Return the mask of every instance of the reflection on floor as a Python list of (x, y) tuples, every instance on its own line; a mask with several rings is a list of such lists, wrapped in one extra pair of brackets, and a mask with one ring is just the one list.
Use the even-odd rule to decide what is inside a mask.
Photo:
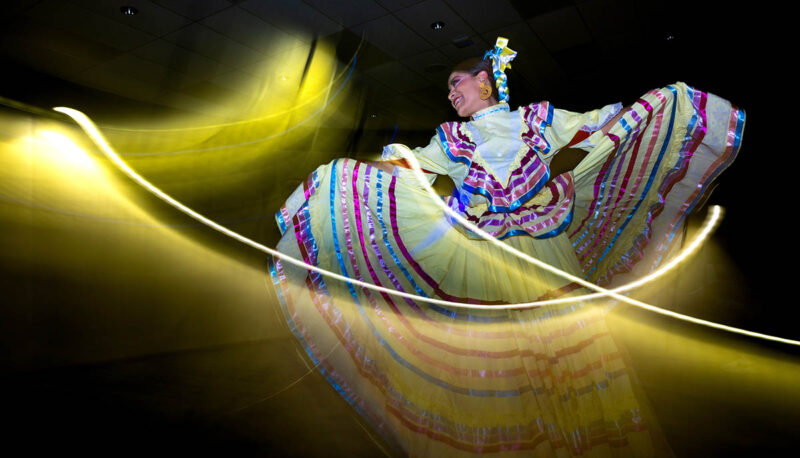
[[(158, 355), (107, 363), (66, 367), (3, 377), (4, 413), (14, 424), (5, 430), (6, 446), (26, 451), (29, 456), (75, 450), (85, 456), (166, 453), (242, 456), (367, 457), (387, 455), (389, 449), (317, 373), (298, 366), (298, 347), (292, 340), (274, 340)], [(638, 375), (670, 446), (678, 457), (735, 455), (745, 450), (763, 456), (783, 455), (795, 446), (794, 434), (800, 423), (797, 386), (778, 393), (797, 373), (764, 373), (760, 360), (772, 349), (762, 349), (762, 355), (742, 353), (740, 347), (732, 362), (724, 362), (727, 350), (721, 351), (718, 363), (709, 363), (708, 341), (697, 341), (698, 363), (709, 368), (692, 367), (692, 356), (685, 351), (654, 359), (655, 346), (664, 344), (670, 325), (661, 321), (648, 343), (626, 341)], [(797, 355), (786, 356), (789, 369), (797, 367)], [(780, 371), (782, 363), (772, 362), (768, 366)], [(617, 331), (625, 326), (623, 317), (617, 320)], [(622, 340), (629, 340), (633, 334), (621, 331)]]
[(32, 456), (73, 451), (85, 456), (153, 455), (160, 456), (170, 453), (228, 456), (339, 456), (364, 457), (383, 456), (381, 440), (365, 427), (359, 416), (334, 392), (317, 371), (313, 371), (298, 383), (276, 395), (275, 386), (286, 387), (306, 373), (306, 368), (299, 372), (295, 345), (291, 341), (277, 340), (186, 352), (171, 353), (116, 362), (54, 369), (7, 377), (3, 381), (4, 417), (14, 419), (11, 429), (5, 429), (6, 448), (21, 450)]

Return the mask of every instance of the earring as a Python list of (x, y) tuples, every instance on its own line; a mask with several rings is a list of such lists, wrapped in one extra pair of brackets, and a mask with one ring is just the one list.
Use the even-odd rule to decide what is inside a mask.
[(492, 92), (491, 86), (485, 82), (482, 81), (478, 84), (480, 84), (480, 91), (479, 95), (481, 100), (485, 100), (489, 98), (491, 96)]

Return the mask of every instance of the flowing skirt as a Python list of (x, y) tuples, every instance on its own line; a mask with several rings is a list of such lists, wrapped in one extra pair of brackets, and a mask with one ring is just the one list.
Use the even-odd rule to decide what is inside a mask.
[[(386, 294), (310, 272), (274, 259), (269, 268), (290, 327), (329, 382), (399, 453), (415, 456), (452, 456), (497, 453), (525, 456), (654, 456), (652, 439), (622, 355), (603, 319), (607, 301), (575, 301), (523, 310), (466, 310)], [(736, 156), (745, 116), (724, 100), (679, 84), (644, 95), (604, 137), (594, 139), (594, 149), (575, 171), (577, 200), (572, 223), (566, 232), (546, 240), (517, 235), (502, 242), (566, 272), (606, 284), (656, 267), (675, 246), (684, 216), (699, 202), (707, 185)], [(587, 293), (578, 284), (528, 263), (488, 242), (470, 239), (450, 224), (439, 203), (432, 200), (406, 168), (391, 174), (351, 159), (339, 159), (318, 168), (292, 195), (276, 217), (284, 235), (278, 247), (281, 252), (350, 278), (425, 297), (477, 304), (515, 303)]]

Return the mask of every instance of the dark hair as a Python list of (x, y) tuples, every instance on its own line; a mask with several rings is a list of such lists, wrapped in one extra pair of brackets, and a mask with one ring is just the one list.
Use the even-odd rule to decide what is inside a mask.
[(454, 66), (450, 73), (455, 72), (468, 73), (475, 76), (482, 71), (486, 72), (488, 77), (488, 81), (492, 88), (492, 96), (494, 99), (499, 101), (499, 95), (493, 74), (492, 59), (481, 59), (477, 57), (473, 57), (465, 60)]

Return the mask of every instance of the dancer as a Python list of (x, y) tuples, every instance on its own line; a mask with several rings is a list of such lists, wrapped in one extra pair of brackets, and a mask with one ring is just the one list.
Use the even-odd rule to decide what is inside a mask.
[[(523, 261), (456, 223), (428, 193), (403, 158), (412, 153), (431, 181), (445, 174), (456, 184), (453, 195), (441, 197), (446, 205), (505, 244), (567, 272), (605, 286), (653, 270), (678, 244), (681, 225), (713, 179), (737, 156), (745, 114), (723, 99), (679, 83), (647, 93), (625, 110), (619, 103), (585, 113), (571, 113), (541, 102), (511, 110), (504, 71), (515, 56), (503, 38), (483, 58), (462, 63), (450, 74), (448, 99), (459, 116), (470, 120), (440, 124), (428, 146), (412, 149), (398, 143), (385, 147), (380, 164), (340, 158), (318, 168), (289, 198), (276, 216), (283, 236), (277, 248), (282, 252), (353, 279), (423, 296), (473, 304), (503, 304), (582, 295), (587, 291), (575, 283)], [(331, 384), (399, 453), (415, 456), (452, 456), (502, 452), (512, 456), (650, 456), (669, 452), (653, 445), (653, 425), (642, 412), (642, 400), (634, 394), (630, 373), (603, 319), (608, 300), (574, 301), (521, 310), (464, 310), (402, 298), (326, 278), (274, 260), (269, 268), (290, 327)], [(580, 148), (588, 154), (574, 169), (551, 177), (549, 164), (560, 149)]]

